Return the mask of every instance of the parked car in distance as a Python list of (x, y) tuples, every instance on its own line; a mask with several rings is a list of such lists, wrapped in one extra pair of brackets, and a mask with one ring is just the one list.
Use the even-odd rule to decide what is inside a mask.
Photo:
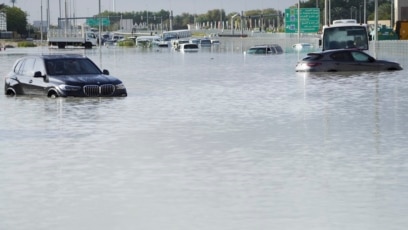
[(198, 44), (188, 43), (184, 43), (186, 44), (181, 44), (179, 50), (181, 52), (197, 52), (199, 51), (199, 47)]
[(26, 56), (18, 59), (13, 66), (12, 70), (5, 78), (4, 93), (9, 96), (20, 95), (44, 95), (50, 97), (127, 97), (127, 92), (125, 86), (119, 79), (109, 75), (109, 71), (105, 70), (101, 71), (97, 65), (86, 56), (74, 54), (59, 54), (55, 55), (48, 55)]
[(301, 52), (299, 51), (304, 51), (308, 52), (312, 51), (314, 47), (313, 46), (312, 44), (308, 43), (297, 43), (293, 45), (292, 46), (293, 50), (297, 51)]
[(203, 47), (211, 47), (212, 44), (211, 39), (205, 37), (205, 38), (200, 39), (200, 46)]
[(377, 60), (371, 56), (364, 52), (356, 49), (339, 49), (337, 50), (330, 50), (319, 52), (310, 53), (302, 60), (297, 63), (296, 68), (296, 72), (328, 72), (351, 71), (384, 71), (403, 70), (399, 63), (382, 60)]
[(259, 45), (253, 46), (248, 49), (247, 54), (258, 54), (262, 55), (275, 54), (282, 54), (283, 52), (283, 50), (280, 45), (276, 44), (271, 44), (269, 45)]

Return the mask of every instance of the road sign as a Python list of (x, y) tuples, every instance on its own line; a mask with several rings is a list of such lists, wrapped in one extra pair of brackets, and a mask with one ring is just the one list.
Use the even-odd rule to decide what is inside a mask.
[[(319, 31), (320, 27), (320, 9), (318, 8), (300, 8), (300, 33), (316, 33)], [(296, 8), (285, 9), (285, 32), (288, 33), (298, 33), (298, 9)]]
[(87, 18), (86, 20), (86, 24), (87, 24), (92, 27), (97, 26), (99, 26), (99, 19), (101, 19), (101, 25), (104, 26), (109, 26), (110, 24), (110, 20), (107, 18)]

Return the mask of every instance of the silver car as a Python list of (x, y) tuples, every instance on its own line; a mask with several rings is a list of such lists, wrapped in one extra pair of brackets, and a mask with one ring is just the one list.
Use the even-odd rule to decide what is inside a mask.
[(249, 48), (247, 52), (247, 54), (268, 55), (269, 54), (281, 54), (283, 53), (283, 49), (277, 44), (271, 44), (269, 45), (257, 45)]
[(323, 72), (356, 71), (385, 71), (402, 70), (402, 67), (398, 63), (382, 60), (377, 60), (366, 53), (362, 51), (358, 50), (350, 49), (342, 49), (338, 50), (331, 50), (320, 52), (310, 53), (302, 60), (297, 63), (296, 68), (296, 72)]

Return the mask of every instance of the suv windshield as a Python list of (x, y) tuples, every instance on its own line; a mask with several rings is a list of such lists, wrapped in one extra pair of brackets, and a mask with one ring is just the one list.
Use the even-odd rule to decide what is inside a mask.
[(248, 54), (266, 54), (267, 52), (266, 47), (257, 47), (255, 48), (251, 48), (248, 50)]
[(354, 24), (349, 26), (333, 27), (328, 27), (324, 29), (323, 36), (323, 50), (336, 49), (351, 48), (355, 48), (363, 50), (368, 50), (368, 36), (366, 31), (366, 27), (361, 25), (355, 26)]
[(94, 65), (91, 61), (87, 59), (69, 58), (65, 58), (63, 59), (59, 59), (45, 60), (45, 64), (47, 72), (50, 75), (76, 75), (97, 74), (101, 74), (101, 72), (98, 67)]

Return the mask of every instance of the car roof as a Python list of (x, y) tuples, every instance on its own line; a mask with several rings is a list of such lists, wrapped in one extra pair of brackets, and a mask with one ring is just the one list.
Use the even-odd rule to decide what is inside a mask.
[(343, 51), (349, 52), (353, 51), (360, 52), (364, 52), (358, 49), (335, 49), (333, 50), (326, 50), (318, 52), (313, 52), (306, 54), (309, 55), (321, 55), (329, 53), (330, 53), (345, 52)]
[(263, 44), (261, 45), (256, 45), (252, 47), (279, 47), (279, 45), (277, 44)]
[(42, 58), (47, 59), (60, 59), (71, 58), (69, 59), (76, 58), (80, 59), (87, 58), (84, 55), (78, 54), (45, 54), (40, 56), (42, 56)]
[(86, 56), (79, 54), (41, 54), (37, 55), (28, 55), (21, 58), (36, 57), (37, 57), (41, 58), (45, 60), (60, 59), (70, 59), (74, 58), (78, 59), (82, 59), (86, 58)]

